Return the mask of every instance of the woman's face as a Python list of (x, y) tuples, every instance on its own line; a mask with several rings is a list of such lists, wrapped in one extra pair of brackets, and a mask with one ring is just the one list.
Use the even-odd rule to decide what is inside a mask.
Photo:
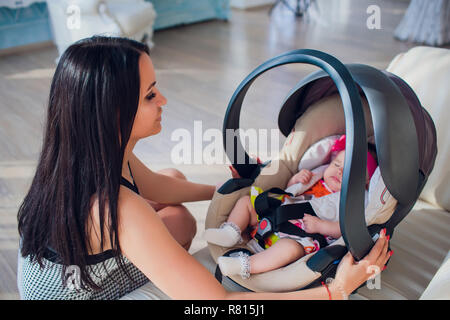
[(138, 140), (159, 133), (161, 130), (161, 120), (162, 108), (167, 102), (166, 98), (159, 91), (156, 86), (154, 67), (150, 58), (146, 53), (142, 53), (139, 60), (140, 82), (140, 93), (138, 109), (134, 121), (130, 139)]

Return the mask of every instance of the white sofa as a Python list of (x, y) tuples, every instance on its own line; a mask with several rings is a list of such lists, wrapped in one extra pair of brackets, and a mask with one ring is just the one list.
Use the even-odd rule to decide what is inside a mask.
[[(423, 191), (417, 204), (405, 219), (398, 226), (391, 241), (394, 254), (388, 267), (381, 275), (381, 290), (369, 290), (365, 288), (358, 291), (360, 297), (375, 299), (450, 299), (450, 263), (444, 261), (450, 249), (450, 141), (450, 92), (449, 88), (450, 78), (450, 50), (439, 48), (419, 46), (411, 49), (405, 53), (397, 55), (386, 69), (399, 76), (409, 84), (417, 95), (423, 106), (430, 114), (436, 126), (438, 152), (434, 168)], [(436, 273), (436, 278), (430, 283)], [(437, 271), (442, 263), (442, 268)]]
[[(391, 248), (395, 251), (386, 270), (380, 275), (381, 284), (378, 288), (370, 289), (366, 285), (349, 298), (357, 299), (450, 299), (450, 262), (448, 254), (450, 247), (450, 171), (449, 167), (450, 153), (450, 131), (448, 125), (450, 121), (450, 50), (428, 47), (416, 47), (403, 54), (396, 56), (389, 66), (388, 70), (404, 79), (417, 94), (422, 104), (430, 114), (435, 123), (437, 131), (438, 154), (433, 171), (421, 195), (420, 199), (409, 214), (396, 228), (391, 241)], [(166, 299), (169, 298), (151, 283), (149, 283), (122, 298), (125, 299)], [(216, 265), (209, 254), (208, 248), (204, 248), (193, 255), (213, 273)], [(236, 288), (232, 282), (223, 283), (227, 289), (232, 290)]]
[(54, 40), (60, 57), (68, 46), (78, 40), (95, 35), (120, 36), (131, 38), (140, 41), (145, 41), (151, 48), (153, 45), (152, 39), (153, 33), (153, 24), (156, 17), (156, 13), (153, 7), (152, 3), (142, 0), (47, 0), (48, 7)]

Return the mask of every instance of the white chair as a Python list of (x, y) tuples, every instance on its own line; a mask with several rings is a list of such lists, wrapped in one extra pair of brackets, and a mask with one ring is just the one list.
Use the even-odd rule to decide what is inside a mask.
[(141, 0), (47, 0), (47, 4), (49, 12), (54, 40), (60, 57), (66, 48), (71, 44), (81, 39), (95, 35), (116, 36), (126, 37), (145, 42), (152, 48), (153, 25), (156, 15), (152, 3)]

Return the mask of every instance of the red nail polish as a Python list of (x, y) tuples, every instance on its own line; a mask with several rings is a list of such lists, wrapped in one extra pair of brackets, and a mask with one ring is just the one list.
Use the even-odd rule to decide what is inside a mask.
[(384, 266), (382, 269), (383, 272), (387, 267), (388, 266)]
[(389, 253), (390, 257), (391, 256), (395, 253), (394, 252), (392, 249)]
[(387, 236), (387, 241), (391, 240), (390, 239), (390, 235)]

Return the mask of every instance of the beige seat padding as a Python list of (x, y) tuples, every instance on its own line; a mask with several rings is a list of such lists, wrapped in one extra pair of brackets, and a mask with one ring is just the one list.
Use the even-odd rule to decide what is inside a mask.
[[(297, 172), (298, 165), (302, 156), (311, 145), (325, 137), (345, 133), (345, 118), (340, 96), (336, 94), (322, 99), (309, 107), (303, 115), (299, 118), (281, 150), (279, 158), (272, 160), (268, 166), (262, 169), (261, 173), (252, 184), (264, 190), (274, 187), (285, 188), (290, 177)], [(249, 289), (255, 291), (264, 291), (279, 292), (297, 290), (309, 284), (321, 275), (309, 269), (305, 263), (314, 255), (310, 254), (287, 266), (265, 273), (252, 275), (249, 279), (245, 280), (238, 276), (230, 276), (231, 279)], [(204, 228), (217, 228), (225, 221), (238, 199), (243, 196), (249, 194), (250, 186), (229, 194), (223, 195), (216, 192), (209, 208)], [(390, 197), (382, 208), (382, 214), (372, 219), (369, 224), (386, 222), (395, 210), (396, 200)], [(247, 248), (245, 243), (231, 248), (224, 248), (212, 244), (208, 245), (212, 256), (215, 261), (228, 251), (238, 248)], [(362, 100), (365, 113), (368, 136), (373, 136), (373, 131), (370, 113), (367, 102), (364, 97)], [(343, 239), (341, 238), (333, 244), (343, 244)]]

